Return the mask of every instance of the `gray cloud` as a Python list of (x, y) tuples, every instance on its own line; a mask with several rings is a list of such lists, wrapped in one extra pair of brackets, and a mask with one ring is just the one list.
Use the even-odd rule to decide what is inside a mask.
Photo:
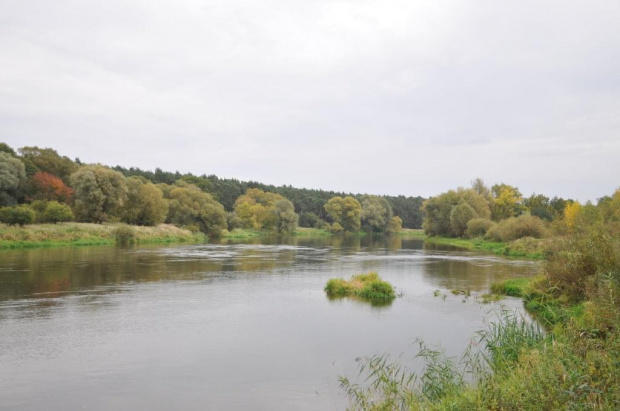
[(194, 172), (300, 186), (382, 194), (433, 195), (482, 176), (486, 181), (515, 184), (526, 194), (533, 192), (590, 200), (611, 193), (618, 185), (620, 149), (620, 33), (617, 29), (620, 3), (605, 1), (492, 2), (486, 1), (317, 1), (313, 2), (253, 1), (11, 1), (0, 3), (0, 139), (15, 147), (26, 145), (50, 146), (84, 161)]

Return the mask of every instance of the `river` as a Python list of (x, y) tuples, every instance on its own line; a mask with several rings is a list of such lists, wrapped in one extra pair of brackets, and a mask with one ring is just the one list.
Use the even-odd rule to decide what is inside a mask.
[[(360, 358), (383, 353), (410, 359), (415, 353), (414, 341), (419, 337), (431, 346), (441, 345), (449, 355), (459, 356), (500, 305), (513, 309), (522, 307), (520, 300), (509, 298), (494, 304), (481, 304), (479, 297), (496, 281), (535, 274), (539, 269), (536, 263), (426, 245), (421, 240), (384, 236), (340, 238), (295, 238), (285, 241), (273, 239), (195, 245), (147, 246), (126, 248), (102, 246), (6, 251), (0, 253), (0, 408), (14, 410), (133, 409), (170, 410), (240, 409), (247, 410), (319, 410), (342, 409), (348, 404), (338, 385), (338, 375), (356, 376)], [(378, 306), (350, 299), (328, 300), (323, 290), (326, 280), (374, 270), (393, 285), (400, 296), (390, 305)], [(452, 294), (452, 289), (467, 290), (470, 296)]]

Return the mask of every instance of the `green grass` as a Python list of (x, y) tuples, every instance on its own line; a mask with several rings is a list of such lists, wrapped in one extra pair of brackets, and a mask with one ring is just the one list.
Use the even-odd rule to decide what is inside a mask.
[(222, 238), (237, 239), (246, 239), (260, 237), (268, 235), (269, 233), (265, 231), (250, 229), (246, 229), (236, 228), (231, 231), (225, 230), (223, 231)]
[(341, 297), (352, 296), (367, 300), (376, 300), (391, 301), (395, 298), (395, 294), (392, 285), (382, 280), (376, 272), (370, 272), (366, 274), (360, 274), (352, 276), (351, 280), (347, 281), (341, 278), (333, 278), (328, 281), (324, 289), (329, 297)]
[(414, 238), (418, 238), (422, 239), (426, 238), (426, 236), (423, 229), (402, 229), (402, 230), (396, 233), (395, 234), (400, 236), (410, 238), (408, 237)]
[[(118, 243), (121, 237), (125, 243), (137, 243), (142, 244), (188, 242), (202, 242), (206, 239), (203, 234), (195, 233), (170, 225), (163, 224), (155, 227), (129, 226), (122, 224), (60, 223), (58, 224), (37, 224), (18, 227), (0, 224), (0, 249), (12, 249), (69, 246), (109, 245)], [(124, 236), (118, 235), (124, 231)]]
[(303, 227), (297, 227), (296, 231), (294, 235), (296, 236), (307, 237), (313, 237), (311, 236), (320, 237), (325, 237), (333, 235), (328, 231), (324, 229), (313, 228)]
[(472, 239), (441, 237), (425, 237), (425, 241), (432, 244), (446, 245), (471, 250), (482, 251), (492, 253), (498, 255), (530, 259), (539, 260), (544, 258), (544, 252), (539, 249), (533, 249), (525, 248), (519, 240), (511, 243), (493, 242), (478, 238)]

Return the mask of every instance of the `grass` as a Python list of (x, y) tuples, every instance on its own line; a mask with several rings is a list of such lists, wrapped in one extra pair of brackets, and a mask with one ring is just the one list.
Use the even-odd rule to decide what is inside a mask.
[(324, 229), (313, 228), (303, 227), (297, 227), (296, 231), (294, 235), (296, 236), (309, 237), (316, 236), (325, 237), (333, 235), (328, 231)]
[(459, 358), (449, 358), (439, 349), (431, 349), (419, 341), (419, 349), (414, 358), (423, 360), (424, 368), (417, 373), (406, 368), (402, 357), (393, 362), (386, 356), (375, 356), (360, 363), (358, 379), (352, 380), (345, 376), (340, 377), (340, 385), (349, 398), (351, 409), (376, 410), (475, 410), (480, 409), (511, 410), (618, 409), (620, 405), (620, 332), (613, 328), (603, 337), (599, 334), (586, 333), (572, 322), (557, 327), (551, 332), (546, 333), (536, 324), (510, 311), (503, 311), (489, 326), (474, 336), (471, 347)]
[(367, 300), (376, 300), (391, 301), (395, 298), (395, 294), (392, 285), (382, 280), (376, 272), (370, 272), (366, 274), (360, 274), (352, 276), (351, 280), (347, 281), (341, 278), (333, 278), (328, 281), (324, 289), (329, 297), (341, 297), (352, 296)]
[(482, 251), (500, 255), (538, 260), (545, 258), (543, 248), (546, 243), (545, 240), (528, 239), (526, 242), (524, 239), (517, 240), (510, 243), (496, 242), (489, 241), (479, 238), (470, 239), (442, 237), (425, 237), (425, 241), (432, 244), (446, 245), (471, 250)]
[(123, 243), (138, 243), (142, 244), (153, 243), (200, 242), (205, 240), (204, 235), (195, 233), (170, 225), (163, 224), (155, 227), (129, 226), (122, 224), (60, 223), (58, 224), (36, 224), (19, 227), (0, 224), (0, 249), (11, 249), (68, 246), (76, 246), (99, 245)]
[(396, 234), (403, 237), (412, 238), (418, 238), (422, 239), (426, 238), (426, 236), (423, 229), (402, 229), (402, 230), (396, 233), (394, 234)]

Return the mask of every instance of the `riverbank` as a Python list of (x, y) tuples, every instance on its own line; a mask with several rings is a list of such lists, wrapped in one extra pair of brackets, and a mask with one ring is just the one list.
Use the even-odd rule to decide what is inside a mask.
[(620, 404), (620, 314), (616, 300), (617, 285), (612, 278), (602, 280), (600, 292), (584, 300), (571, 301), (554, 286), (546, 274), (531, 278), (517, 278), (492, 285), (493, 293), (523, 298), (526, 309), (545, 327), (521, 318), (518, 314), (503, 310), (487, 328), (476, 333), (472, 341), (484, 351), (466, 351), (460, 360), (446, 357), (442, 350), (427, 347), (420, 341), (417, 357), (426, 360), (426, 368), (423, 375), (408, 372), (399, 362), (392, 362), (385, 356), (373, 357), (360, 365), (361, 378), (368, 377), (362, 385), (341, 376), (341, 384), (355, 409), (423, 409), (442, 410), (465, 409), (526, 409), (539, 410), (572, 409), (618, 409)]
[(138, 226), (130, 226), (123, 224), (62, 223), (56, 224), (36, 224), (19, 227), (0, 224), (0, 249), (11, 249), (66, 246), (111, 245), (119, 243), (136, 243), (140, 244), (159, 243), (194, 242), (205, 242), (205, 235), (192, 232), (172, 225), (164, 224), (152, 227)]
[[(258, 230), (237, 228), (231, 231), (223, 230), (221, 238), (228, 239), (248, 239), (260, 237), (267, 237), (277, 235), (274, 232), (266, 230)], [(333, 235), (329, 231), (322, 229), (312, 228), (298, 227), (292, 236), (297, 237), (310, 237), (314, 236), (325, 237)]]
[(477, 251), (482, 251), (505, 256), (530, 259), (539, 260), (543, 260), (545, 253), (545, 248), (550, 240), (545, 240), (530, 238), (524, 238), (508, 243), (488, 241), (480, 238), (469, 239), (459, 238), (437, 237), (429, 237), (423, 236), (426, 243), (444, 245), (462, 248)]

